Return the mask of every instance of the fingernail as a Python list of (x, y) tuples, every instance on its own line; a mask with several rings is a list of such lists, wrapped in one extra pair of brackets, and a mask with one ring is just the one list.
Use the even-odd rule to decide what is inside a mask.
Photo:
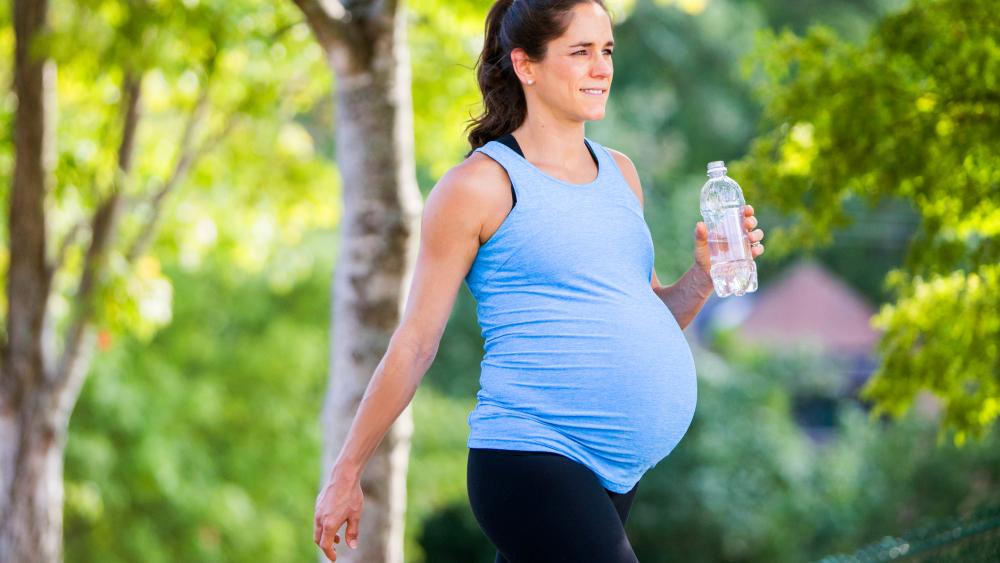
[(356, 540), (352, 539), (348, 541), (349, 545), (352, 549), (356, 549), (357, 544)]

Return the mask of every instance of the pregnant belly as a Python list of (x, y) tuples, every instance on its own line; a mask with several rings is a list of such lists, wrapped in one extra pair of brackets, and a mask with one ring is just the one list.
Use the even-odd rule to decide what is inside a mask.
[(645, 308), (641, 311), (617, 311), (613, 317), (592, 317), (589, 325), (576, 318), (563, 326), (509, 335), (492, 343), (484, 358), (479, 399), (537, 420), (612, 460), (651, 465), (669, 453), (686, 433), (694, 414), (697, 397), (695, 367), (687, 342), (668, 309), (660, 303), (658, 308)]

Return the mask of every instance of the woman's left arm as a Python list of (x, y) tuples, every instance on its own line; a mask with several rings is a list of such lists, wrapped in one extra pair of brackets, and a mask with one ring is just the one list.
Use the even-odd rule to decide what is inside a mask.
[[(677, 282), (661, 287), (654, 271), (650, 282), (654, 292), (673, 314), (682, 330), (694, 319), (714, 290), (713, 283), (710, 275), (711, 261), (710, 249), (707, 240), (707, 228), (703, 221), (696, 224), (695, 235), (695, 262)], [(744, 226), (752, 243), (764, 239), (764, 233), (761, 229), (751, 230), (758, 225), (752, 206), (746, 205), (744, 209)], [(751, 247), (752, 258), (756, 258), (764, 252), (763, 244)]]

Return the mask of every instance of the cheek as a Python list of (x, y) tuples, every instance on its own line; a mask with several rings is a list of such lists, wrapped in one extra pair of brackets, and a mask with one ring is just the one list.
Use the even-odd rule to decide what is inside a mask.
[(587, 62), (585, 57), (571, 58), (555, 70), (556, 74), (563, 80), (568, 81), (576, 81), (586, 77), (588, 67)]

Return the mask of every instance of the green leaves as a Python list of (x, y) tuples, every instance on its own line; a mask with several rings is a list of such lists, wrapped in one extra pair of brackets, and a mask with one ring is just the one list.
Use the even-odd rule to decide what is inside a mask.
[(898, 293), (898, 303), (884, 309), (875, 322), (887, 330), (882, 345), (882, 365), (869, 387), (869, 397), (879, 402), (878, 412), (902, 414), (919, 389), (930, 389), (947, 401), (945, 427), (956, 430), (956, 441), (985, 429), (997, 416), (996, 400), (1000, 395), (1000, 363), (996, 354), (998, 302), (996, 264), (1000, 259), (1000, 156), (994, 148), (1000, 144), (1000, 97), (995, 84), (1000, 73), (1000, 52), (995, 35), (1000, 18), (988, 0), (916, 0), (907, 10), (885, 18), (867, 41), (860, 45), (841, 44), (830, 32), (815, 27), (802, 39), (789, 33), (762, 33), (753, 57), (744, 67), (757, 79), (757, 94), (765, 105), (765, 131), (753, 144), (749, 157), (734, 167), (734, 174), (764, 192), (758, 196), (796, 219), (783, 231), (775, 230), (769, 249), (778, 254), (829, 243), (846, 221), (843, 201), (860, 196), (871, 204), (894, 199), (910, 200), (921, 217), (920, 227), (910, 246), (904, 268), (890, 279)]
[(970, 273), (958, 271), (924, 280), (919, 276), (912, 278), (900, 271), (895, 271), (893, 281), (901, 287), (902, 295), (896, 304), (885, 306), (873, 320), (875, 325), (886, 333), (880, 345), (883, 361), (875, 375), (862, 390), (863, 397), (876, 403), (872, 416), (888, 413), (897, 415), (907, 410), (919, 389), (927, 389), (946, 399), (944, 415), (945, 427), (956, 428), (955, 441), (960, 444), (968, 437), (981, 437), (986, 428), (1000, 415), (1000, 382), (997, 378), (1000, 353), (1000, 265), (992, 264)]

